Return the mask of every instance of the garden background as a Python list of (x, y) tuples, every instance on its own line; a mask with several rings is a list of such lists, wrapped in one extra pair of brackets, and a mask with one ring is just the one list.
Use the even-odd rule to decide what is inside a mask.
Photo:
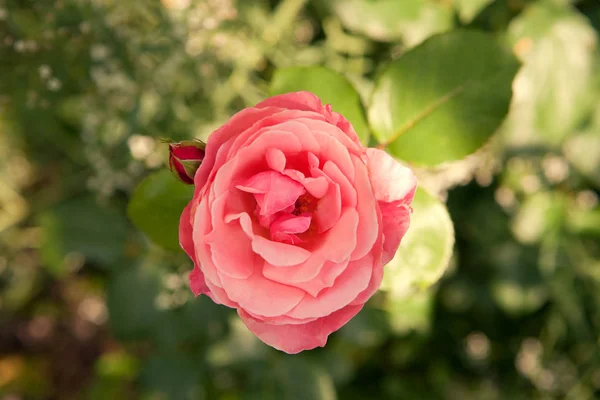
[[(600, 70), (599, 58), (600, 2), (596, 0), (119, 0), (0, 0), (0, 399), (395, 399), (592, 399), (600, 395)], [(443, 118), (435, 119), (406, 158), (402, 146), (390, 147), (395, 156), (416, 164), (422, 187), (430, 192), (429, 221), (418, 224), (413, 254), (402, 261), (411, 265), (391, 277), (357, 317), (330, 338), (327, 347), (290, 356), (267, 347), (246, 330), (232, 310), (192, 296), (185, 280), (192, 263), (177, 247), (175, 216), (191, 191), (164, 171), (169, 151), (161, 139), (204, 138), (233, 114), (275, 93), (311, 87), (350, 119), (366, 144), (386, 141), (385, 116), (397, 117), (430, 85), (442, 85), (498, 53), (486, 43), (492, 39), (516, 60), (507, 85), (482, 82), (471, 101), (447, 114), (465, 126), (464, 132)], [(436, 149), (442, 136), (452, 139), (447, 151), (468, 150), (446, 157)], [(142, 233), (145, 218), (161, 227), (154, 238)], [(407, 67), (409, 56), (424, 68), (420, 72)], [(150, 173), (154, 182), (136, 191), (138, 184)], [(437, 63), (450, 66), (436, 74), (427, 65)], [(128, 203), (145, 191), (145, 201)]]

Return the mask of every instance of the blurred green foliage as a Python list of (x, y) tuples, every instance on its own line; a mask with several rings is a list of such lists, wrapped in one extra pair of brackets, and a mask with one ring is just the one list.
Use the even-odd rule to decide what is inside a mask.
[[(597, 0), (148, 0), (0, 0), (0, 399), (479, 399), (590, 399), (600, 396), (600, 74), (599, 56), (600, 4)], [(383, 289), (354, 320), (330, 338), (327, 347), (289, 357), (264, 345), (246, 330), (233, 311), (189, 294), (186, 277), (192, 264), (182, 252), (160, 249), (131, 225), (145, 214), (158, 224), (171, 220), (161, 233), (175, 249), (173, 219), (184, 202), (152, 214), (134, 199), (146, 189), (135, 187), (147, 175), (160, 182), (148, 196), (159, 199), (172, 189), (184, 199), (187, 188), (170, 189), (164, 170), (167, 150), (159, 138), (204, 138), (237, 110), (254, 104), (270, 94), (318, 84), (310, 70), (325, 76), (330, 86), (313, 88), (334, 105), (339, 101), (365, 141), (385, 140), (436, 99), (437, 91), (465, 83), (464, 97), (456, 96), (425, 125), (410, 127), (388, 149), (398, 157), (431, 167), (416, 168), (423, 190), (415, 204), (414, 235), (446, 238), (435, 263), (426, 242), (408, 236), (405, 245), (416, 250), (392, 261)], [(453, 242), (445, 207), (438, 199), (446, 200), (456, 234)], [(512, 79), (512, 99), (509, 107), (506, 88)], [(505, 55), (497, 42), (511, 49)], [(445, 252), (454, 242), (454, 255)], [(407, 145), (419, 151), (403, 152)]]

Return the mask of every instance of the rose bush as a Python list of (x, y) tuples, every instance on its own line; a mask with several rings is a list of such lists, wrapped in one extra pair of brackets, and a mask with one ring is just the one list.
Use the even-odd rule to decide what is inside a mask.
[(196, 265), (189, 276), (191, 288), (196, 295), (205, 294), (217, 303), (235, 308), (247, 327), (264, 342), (287, 353), (294, 353), (324, 345), (329, 334), (337, 330), (355, 316), (380, 285), (383, 275), (383, 266), (392, 259), (409, 225), (410, 205), (415, 193), (416, 179), (412, 172), (381, 150), (363, 147), (350, 123), (310, 92), (296, 92), (273, 97), (238, 113), (208, 138), (203, 161), (194, 177), (195, 193), (180, 219), (180, 244)]

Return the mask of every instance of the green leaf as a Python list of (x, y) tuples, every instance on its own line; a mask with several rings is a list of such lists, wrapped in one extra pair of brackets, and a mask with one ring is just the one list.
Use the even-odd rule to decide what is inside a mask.
[(382, 310), (371, 306), (367, 304), (362, 310), (343, 327), (339, 330), (339, 336), (356, 346), (363, 347), (375, 347), (382, 344), (386, 340), (389, 335), (390, 331), (389, 323), (387, 319), (387, 314)]
[(63, 276), (71, 271), (71, 263), (83, 257), (106, 266), (111, 264), (118, 260), (123, 254), (127, 228), (127, 220), (116, 209), (99, 205), (92, 197), (83, 197), (73, 199), (62, 203), (42, 214), (39, 221), (44, 234), (44, 238), (41, 248), (41, 254), (50, 272), (56, 276)]
[[(548, 288), (542, 279), (540, 271), (540, 261), (536, 252), (529, 247), (521, 246), (513, 242), (506, 242), (490, 252), (493, 273), (493, 277), (490, 283), (491, 295), (497, 305), (505, 312), (514, 316), (521, 316), (537, 311), (548, 299)], [(546, 251), (545, 256), (552, 256), (552, 252)]]
[(454, 6), (458, 13), (460, 20), (464, 23), (469, 23), (485, 8), (496, 0), (454, 0)]
[(345, 27), (354, 32), (362, 34), (374, 40), (389, 42), (400, 40), (409, 48), (435, 34), (449, 30), (453, 27), (453, 15), (451, 7), (438, 2), (427, 0), (334, 0), (331, 5), (333, 11)]
[(525, 199), (520, 206), (512, 222), (512, 231), (515, 237), (523, 244), (533, 244), (539, 242), (551, 231), (557, 229), (563, 216), (565, 205), (563, 199), (551, 192), (540, 191)]
[(374, 134), (383, 145), (387, 145), (392, 154), (402, 159), (423, 165), (432, 165), (460, 159), (480, 148), (493, 134), (507, 114), (511, 96), (511, 82), (518, 69), (517, 60), (489, 35), (481, 32), (461, 30), (434, 37), (399, 58), (379, 77), (368, 113), (370, 125)]
[(133, 223), (155, 243), (167, 249), (174, 250), (180, 250), (178, 235), (178, 229), (180, 216), (184, 208), (193, 196), (194, 186), (182, 184), (175, 179), (168, 170), (163, 170), (147, 176), (136, 189), (130, 201), (128, 208), (128, 214)]
[(313, 66), (309, 67), (289, 67), (276, 70), (270, 85), (270, 95), (299, 91), (308, 91), (314, 93), (326, 104), (331, 104), (334, 111), (339, 113), (349, 120), (354, 128), (363, 144), (367, 146), (369, 139), (369, 132), (361, 103), (360, 96), (349, 81), (343, 75), (323, 67)]
[(168, 354), (154, 353), (143, 368), (140, 379), (142, 389), (149, 399), (182, 400), (205, 399), (205, 391), (202, 385), (201, 374), (201, 369), (198, 364), (185, 355), (170, 351)]
[(413, 211), (409, 228), (395, 256), (385, 267), (382, 289), (388, 291), (391, 296), (400, 298), (412, 293), (416, 290), (424, 290), (439, 280), (448, 266), (451, 258), (454, 242), (454, 232), (453, 225), (445, 205), (424, 190), (419, 187), (412, 204)]
[(586, 176), (596, 187), (600, 187), (600, 125), (599, 128), (593, 128), (587, 131), (579, 133), (569, 138), (565, 144), (564, 149), (565, 155), (567, 159), (578, 171)]
[(288, 400), (334, 400), (337, 398), (335, 387), (331, 378), (325, 370), (321, 369), (319, 365), (314, 364), (307, 360), (302, 356), (281, 358), (277, 364), (273, 375), (277, 376), (282, 392), (281, 398)]
[(574, 10), (563, 6), (555, 6), (546, 2), (533, 5), (512, 22), (508, 30), (509, 40), (516, 54), (525, 64), (515, 79), (513, 105), (506, 127), (506, 136), (509, 143), (516, 146), (529, 146), (543, 144), (557, 145), (588, 116), (594, 103), (594, 96), (598, 93), (594, 88), (594, 69), (596, 65), (597, 35), (585, 17)]
[(120, 270), (109, 281), (107, 289), (107, 305), (110, 317), (110, 325), (114, 335), (121, 340), (127, 340), (147, 338), (154, 332), (154, 328), (162, 315), (155, 305), (157, 296), (160, 289), (160, 282), (157, 272), (147, 268), (133, 267)]
[(405, 335), (411, 332), (425, 333), (429, 331), (433, 314), (434, 298), (434, 290), (426, 290), (407, 297), (405, 296), (398, 297), (391, 295), (386, 296), (386, 309), (389, 314), (389, 322), (394, 333), (401, 335)]

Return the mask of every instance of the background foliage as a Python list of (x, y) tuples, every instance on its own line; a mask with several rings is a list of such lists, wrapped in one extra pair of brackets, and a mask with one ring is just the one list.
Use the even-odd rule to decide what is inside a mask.
[[(0, 0), (0, 399), (363, 399), (588, 399), (600, 396), (600, 73), (598, 43), (600, 4), (595, 0), (152, 0)], [(380, 145), (415, 168), (422, 184), (416, 200), (413, 225), (400, 254), (388, 267), (382, 291), (323, 348), (290, 357), (269, 348), (250, 335), (231, 310), (191, 296), (185, 278), (191, 263), (177, 248), (175, 216), (191, 192), (164, 172), (167, 148), (158, 139), (204, 138), (235, 112), (272, 94), (301, 89), (313, 90), (349, 118), (365, 144)]]

